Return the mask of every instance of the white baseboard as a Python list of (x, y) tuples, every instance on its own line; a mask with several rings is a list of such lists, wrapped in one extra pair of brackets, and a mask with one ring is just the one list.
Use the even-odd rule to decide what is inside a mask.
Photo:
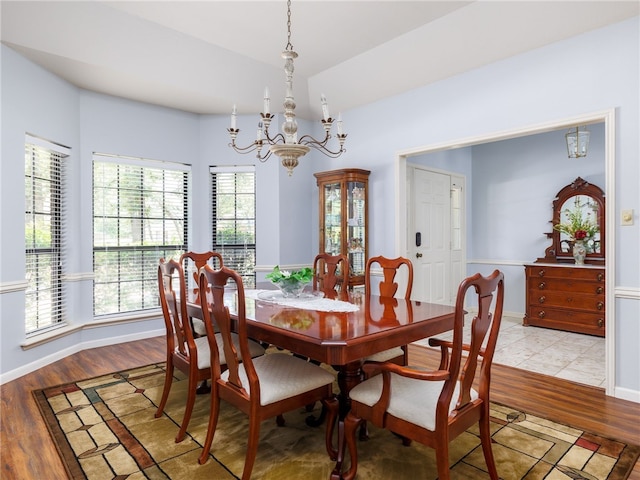
[(106, 338), (79, 343), (71, 347), (56, 352), (48, 356), (41, 358), (36, 361), (0, 375), (0, 385), (19, 378), (40, 368), (44, 367), (75, 353), (89, 349), (150, 338), (158, 336), (163, 336), (167, 333), (163, 328), (149, 331), (120, 336)]
[(630, 401), (636, 403), (640, 403), (640, 391), (636, 391), (626, 388), (618, 387), (614, 387), (614, 397), (620, 399)]

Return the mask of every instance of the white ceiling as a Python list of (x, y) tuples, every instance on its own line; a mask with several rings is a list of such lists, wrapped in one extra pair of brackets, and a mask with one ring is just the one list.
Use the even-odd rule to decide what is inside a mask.
[[(26, 57), (73, 84), (89, 90), (197, 113), (229, 113), (235, 103), (239, 113), (255, 113), (261, 109), (264, 87), (270, 87), (272, 111), (284, 98), (284, 70), (280, 54), (287, 44), (286, 1), (19, 1), (1, 1), (1, 41)], [(293, 0), (291, 42), (299, 57), (295, 62), (294, 89), (298, 115), (309, 119), (320, 116), (320, 94), (325, 93), (332, 113), (366, 104), (640, 14), (640, 0), (604, 1), (579, 0), (557, 1), (459, 1), (443, 0), (383, 1)]]

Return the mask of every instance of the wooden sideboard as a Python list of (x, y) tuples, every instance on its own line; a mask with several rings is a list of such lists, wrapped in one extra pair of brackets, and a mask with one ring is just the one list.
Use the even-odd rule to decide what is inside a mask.
[(605, 273), (604, 266), (589, 265), (581, 266), (572, 265), (536, 263), (525, 265), (526, 287), (526, 312), (522, 324), (600, 336), (605, 336)]

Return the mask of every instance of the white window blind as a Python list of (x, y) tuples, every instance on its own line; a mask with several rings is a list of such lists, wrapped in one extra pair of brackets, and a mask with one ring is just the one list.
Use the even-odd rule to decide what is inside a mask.
[(255, 214), (256, 209), (255, 180), (255, 172), (254, 167), (231, 167), (211, 167), (212, 202), (213, 250), (218, 252), (222, 255), (225, 266), (236, 270), (242, 277), (246, 288), (255, 288), (256, 239)]
[(25, 248), (26, 260), (25, 269), (27, 284), (25, 295), (25, 330), (27, 335), (32, 335), (63, 323), (65, 318), (65, 286), (63, 280), (63, 268), (65, 203), (63, 197), (65, 186), (67, 169), (64, 160), (68, 155), (70, 149), (27, 135), (25, 142)]
[(190, 188), (190, 167), (181, 164), (98, 154), (94, 154), (93, 175), (94, 315), (99, 316), (158, 308), (157, 268), (160, 258), (178, 258), (180, 254), (187, 250)]

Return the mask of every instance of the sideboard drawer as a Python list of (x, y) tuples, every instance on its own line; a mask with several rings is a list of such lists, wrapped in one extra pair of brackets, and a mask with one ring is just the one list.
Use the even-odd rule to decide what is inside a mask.
[(545, 306), (530, 306), (525, 317), (525, 325), (531, 325), (562, 330), (601, 336), (605, 335), (605, 318), (604, 311), (596, 314), (574, 310), (554, 308), (550, 308)]
[(531, 305), (566, 308), (584, 310), (590, 312), (604, 312), (605, 306), (605, 299), (604, 295), (593, 295), (574, 293), (575, 292), (547, 290), (549, 291), (538, 291), (530, 292)]
[(594, 295), (604, 295), (605, 291), (604, 282), (593, 282), (578, 280), (554, 278), (537, 278), (531, 277), (527, 279), (527, 289), (536, 296), (534, 292), (551, 291), (566, 291)]
[(536, 266), (528, 267), (527, 274), (528, 278), (542, 278), (546, 279), (553, 278), (565, 280), (576, 279), (586, 280), (604, 283), (605, 279), (604, 268), (558, 267), (543, 265), (545, 266)]

